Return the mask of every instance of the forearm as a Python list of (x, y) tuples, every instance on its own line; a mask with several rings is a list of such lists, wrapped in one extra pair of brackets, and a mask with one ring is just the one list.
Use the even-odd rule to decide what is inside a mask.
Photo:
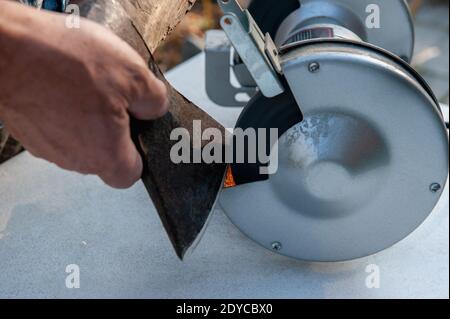
[(26, 26), (31, 24), (31, 17), (30, 13), (34, 13), (23, 5), (4, 0), (0, 0), (0, 118), (2, 118), (3, 108), (4, 103), (1, 102), (10, 94), (11, 81), (9, 81), (14, 74), (15, 71), (19, 71), (17, 68), (18, 63), (20, 63), (20, 58), (22, 54), (23, 38), (26, 31)]
[[(25, 33), (26, 26), (32, 24), (32, 17), (29, 15), (36, 12), (30, 12), (30, 8), (28, 8), (23, 5), (10, 1), (0, 0), (0, 71), (0, 76), (5, 74), (5, 71), (14, 61), (17, 52), (20, 39)], [(29, 26), (30, 29), (33, 26)]]
[[(39, 74), (33, 74), (34, 64), (47, 57), (42, 56), (46, 52), (45, 47), (57, 47), (61, 40), (55, 34), (48, 32), (52, 29), (45, 26), (51, 23), (55, 25), (57, 15), (37, 10), (31, 7), (12, 1), (0, 0), (0, 118), (4, 115), (6, 102), (5, 102), (16, 89), (21, 86), (27, 87), (27, 83), (22, 83), (19, 79), (27, 80), (37, 76), (39, 78), (43, 76)], [(64, 27), (62, 22), (58, 22), (56, 27)], [(28, 76), (22, 76), (24, 72)]]

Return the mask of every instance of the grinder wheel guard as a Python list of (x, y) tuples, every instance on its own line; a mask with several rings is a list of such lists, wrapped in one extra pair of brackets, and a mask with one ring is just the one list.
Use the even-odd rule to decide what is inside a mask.
[[(178, 142), (170, 139), (171, 132), (177, 128), (184, 128), (193, 136), (193, 121), (201, 121), (202, 129), (215, 128), (225, 132), (220, 124), (174, 89), (166, 80), (154, 60), (152, 53), (181, 20), (194, 4), (196, 0), (71, 0), (68, 4), (76, 4), (80, 9), (81, 16), (98, 23), (111, 30), (135, 49), (148, 63), (150, 70), (167, 85), (170, 104), (169, 111), (163, 118), (150, 121), (131, 120), (131, 131), (132, 137), (143, 158), (144, 168), (142, 179), (159, 215), (178, 257), (182, 259), (190, 248), (194, 248), (207, 223), (222, 186), (226, 168), (226, 164), (174, 164), (170, 157), (171, 147)], [(191, 142), (191, 155), (197, 146)], [(209, 141), (205, 141), (200, 147), (200, 151)], [(28, 2), (35, 5), (41, 3), (34, 1)]]

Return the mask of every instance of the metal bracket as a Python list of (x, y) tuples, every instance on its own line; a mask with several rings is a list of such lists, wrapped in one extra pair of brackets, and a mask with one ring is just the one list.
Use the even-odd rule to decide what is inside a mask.
[(236, 0), (219, 0), (218, 2), (222, 9), (224, 14), (220, 22), (221, 26), (225, 32), (255, 81), (263, 95), (267, 97), (274, 97), (284, 92), (284, 88), (279, 78), (279, 74), (281, 71), (278, 60), (278, 51), (269, 34), (264, 35), (255, 22), (248, 10), (243, 10)]
[(232, 85), (231, 80), (231, 68), (244, 74), (248, 73), (243, 64), (235, 66), (230, 66), (230, 59), (232, 54), (231, 49), (231, 45), (225, 33), (221, 30), (211, 30), (206, 32), (205, 55), (205, 64), (206, 68), (205, 79), (205, 86), (207, 95), (212, 101), (221, 106), (242, 107), (246, 105), (248, 101), (238, 98), (242, 95), (249, 98), (254, 95), (257, 91), (255, 84), (245, 83), (251, 86), (245, 86), (237, 87)]

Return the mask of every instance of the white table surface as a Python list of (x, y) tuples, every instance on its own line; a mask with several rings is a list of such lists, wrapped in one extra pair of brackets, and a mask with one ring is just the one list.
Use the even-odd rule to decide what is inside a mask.
[[(442, 199), (434, 211), (422, 226), (406, 239), (390, 249), (371, 257), (350, 262), (321, 264), (301, 262), (273, 254), (249, 240), (234, 227), (220, 209), (217, 209), (205, 236), (195, 252), (185, 262), (180, 262), (175, 255), (142, 183), (124, 191), (114, 190), (104, 185), (95, 177), (87, 177), (61, 170), (53, 165), (24, 153), (0, 167), (0, 297), (48, 297), (71, 298), (92, 297), (157, 298), (378, 298), (449, 297), (449, 206), (448, 185)], [(240, 110), (215, 106), (206, 96), (204, 89), (203, 55), (199, 55), (171, 72), (168, 76), (174, 86), (228, 127), (232, 127)], [(69, 289), (65, 287), (66, 267), (70, 264), (77, 264), (80, 269), (80, 289)], [(366, 288), (366, 266), (376, 264), (380, 270), (380, 289)]]

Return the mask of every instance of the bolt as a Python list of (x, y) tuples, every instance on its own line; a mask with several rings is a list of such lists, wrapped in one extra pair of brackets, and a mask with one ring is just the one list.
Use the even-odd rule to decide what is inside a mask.
[(225, 24), (228, 25), (232, 25), (233, 22), (232, 21), (230, 18), (225, 18), (224, 21)]
[(441, 185), (438, 183), (432, 183), (430, 186), (430, 190), (434, 193), (436, 193), (440, 191), (441, 189)]
[(320, 69), (320, 64), (317, 62), (313, 62), (309, 64), (308, 68), (311, 73), (317, 73)]
[(281, 243), (277, 242), (273, 242), (271, 245), (272, 249), (275, 251), (279, 251), (283, 248), (282, 247)]

